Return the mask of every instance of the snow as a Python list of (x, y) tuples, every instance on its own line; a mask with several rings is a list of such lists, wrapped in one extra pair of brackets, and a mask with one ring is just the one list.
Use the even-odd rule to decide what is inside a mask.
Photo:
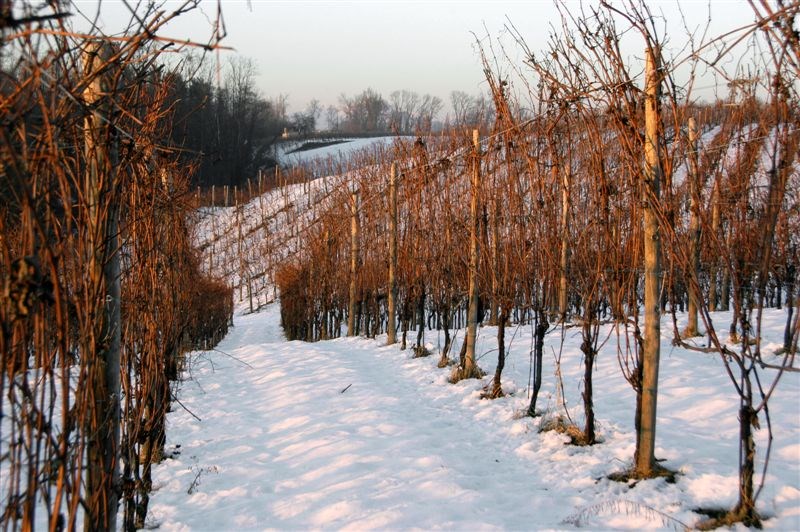
[[(290, 153), (307, 141), (280, 143), (276, 145), (276, 158), (282, 165), (293, 166), (331, 158), (335, 160), (349, 157), (361, 151), (390, 146), (398, 137), (385, 136), (381, 137), (373, 137), (349, 139), (334, 139), (338, 143), (318, 148)], [(309, 140), (310, 143), (316, 140)]]
[[(247, 279), (252, 279), (249, 287), (253, 302), (253, 309), (257, 309), (274, 299), (272, 276), (275, 264), (285, 257), (295, 254), (302, 245), (303, 238), (298, 238), (333, 201), (338, 201), (337, 191), (350, 180), (357, 162), (347, 160), (378, 150), (394, 148), (394, 142), (402, 142), (409, 137), (374, 137), (348, 141), (344, 143), (296, 153), (303, 158), (299, 163), (308, 164), (316, 177), (306, 183), (292, 184), (270, 190), (244, 204), (228, 207), (205, 207), (198, 210), (192, 224), (195, 230), (195, 239), (202, 253), (201, 267), (214, 275), (228, 280), (239, 295), (238, 302), (249, 301)], [(339, 161), (332, 156), (339, 152)]]
[[(385, 335), (376, 339), (344, 338), (311, 344), (285, 341), (279, 326), (279, 307), (273, 303), (259, 313), (235, 316), (235, 327), (214, 351), (194, 353), (179, 394), (182, 404), (168, 415), (168, 450), (177, 453), (156, 467), (149, 523), (166, 530), (292, 529), (469, 529), (678, 528), (698, 522), (697, 507), (731, 507), (737, 495), (738, 401), (718, 356), (693, 353), (671, 346), (669, 317), (664, 317), (656, 456), (680, 473), (674, 485), (660, 479), (627, 484), (610, 481), (605, 477), (630, 465), (634, 449), (633, 414), (634, 394), (619, 372), (613, 333), (599, 355), (595, 372), (595, 403), (601, 444), (590, 447), (568, 446), (566, 436), (537, 430), (543, 418), (525, 418), (531, 328), (516, 330), (502, 385), (508, 396), (492, 401), (479, 399), (481, 390), (491, 377), (448, 384), (449, 369), (436, 368), (437, 356), (415, 359), (397, 345), (385, 347)], [(770, 405), (775, 438), (766, 483), (758, 503), (768, 529), (800, 530), (800, 374), (784, 374)], [(566, 330), (561, 367), (571, 418), (582, 424), (580, 336), (578, 328)], [(483, 327), (478, 340), (481, 367), (492, 374), (496, 357), (495, 327)], [(545, 366), (542, 406), (546, 417), (559, 413), (555, 403), (554, 357)], [(765, 332), (773, 340), (780, 338), (786, 311), (765, 311)], [(547, 335), (546, 354), (559, 351), (562, 331), (556, 330)], [(766, 450), (766, 429), (757, 432), (758, 472)], [(434, 331), (425, 331), (429, 349), (436, 350), (443, 338)], [(729, 313), (713, 313), (714, 320), (727, 324)]]

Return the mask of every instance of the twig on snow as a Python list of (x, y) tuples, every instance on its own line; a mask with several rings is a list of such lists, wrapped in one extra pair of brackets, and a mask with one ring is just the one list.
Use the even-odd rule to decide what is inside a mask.
[(171, 393), (172, 399), (178, 403), (183, 409), (197, 420), (197, 421), (202, 422), (201, 418), (200, 418), (185, 406), (177, 397), (174, 393)]
[(223, 354), (244, 365), (251, 369), (255, 369), (253, 366), (246, 362), (230, 354), (215, 348), (214, 347), (213, 351)]

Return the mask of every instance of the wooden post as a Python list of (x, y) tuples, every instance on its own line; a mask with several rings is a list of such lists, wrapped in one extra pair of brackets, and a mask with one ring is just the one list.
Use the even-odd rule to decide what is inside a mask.
[[(209, 259), (209, 273), (212, 273), (214, 269), (214, 263), (216, 247), (216, 212), (213, 208), (210, 210), (212, 234), (211, 239), (211, 245), (209, 248), (210, 252)], [(212, 207), (214, 204), (214, 189), (212, 185)]]
[(688, 286), (689, 297), (688, 310), (688, 322), (684, 337), (693, 337), (698, 335), (698, 304), (700, 295), (699, 290), (700, 252), (701, 225), (699, 216), (700, 202), (700, 181), (697, 146), (697, 126), (694, 118), (690, 118), (688, 122), (689, 162), (690, 212), (690, 258), (692, 271), (687, 281), (692, 279), (696, 280), (697, 291), (693, 286)]
[(566, 322), (568, 309), (568, 287), (569, 265), (569, 220), (570, 198), (570, 169), (568, 168), (569, 162), (561, 167), (556, 161), (555, 147), (554, 146), (552, 155), (553, 159), (553, 176), (557, 181), (559, 172), (561, 170), (562, 191), (561, 235), (559, 294), (559, 319)]
[(658, 380), (660, 357), (660, 314), (661, 254), (660, 237), (656, 210), (660, 195), (661, 167), (659, 149), (659, 134), (660, 116), (659, 111), (660, 79), (658, 51), (648, 47), (646, 52), (645, 131), (645, 161), (643, 190), (644, 216), (644, 274), (645, 278), (644, 301), (644, 334), (642, 364), (642, 393), (638, 445), (636, 451), (636, 470), (641, 477), (653, 476), (656, 464), (654, 454), (655, 445)]
[(348, 336), (355, 336), (357, 298), (357, 280), (359, 253), (359, 228), (358, 211), (359, 193), (353, 190), (351, 198), (351, 250), (350, 273), (349, 299), (348, 314)]
[(396, 195), (397, 163), (393, 162), (391, 166), (389, 185), (389, 260), (388, 283), (388, 312), (387, 335), (387, 344), (390, 345), (396, 343), (396, 303), (397, 292), (395, 274), (396, 276), (397, 258), (397, 199)]
[(244, 279), (246, 267), (242, 247), (243, 234), (242, 231), (240, 207), (237, 194), (238, 190), (236, 186), (234, 188), (234, 202), (235, 218), (237, 230), (237, 254), (240, 264), (239, 287), (239, 302), (242, 302), (243, 298), (243, 291)]
[(261, 182), (259, 182), (259, 196), (258, 194), (259, 209), (261, 216), (261, 222), (263, 226), (265, 231), (269, 229), (268, 225), (268, 217), (265, 209), (263, 193), (261, 191)]
[[(718, 294), (717, 287), (719, 268), (719, 261), (715, 259), (710, 263), (709, 280), (709, 288), (708, 301), (709, 311), (716, 311), (718, 307)], [(721, 219), (720, 212), (720, 202), (719, 181), (715, 180), (712, 192), (712, 203), (711, 207), (712, 213), (711, 230), (713, 236), (719, 238), (720, 236), (719, 232)]]
[(461, 368), (461, 378), (473, 378), (479, 374), (476, 367), (475, 347), (477, 334), (478, 296), (478, 278), (479, 244), (479, 227), (480, 161), (480, 141), (479, 132), (476, 128), (473, 132), (473, 170), (471, 182), (470, 227), (470, 251), (468, 271), (469, 279), (469, 287), (466, 344), (466, 350), (463, 369)]
[(249, 302), (249, 309), (250, 313), (254, 312), (253, 292), (252, 287), (252, 279), (249, 273), (249, 269), (248, 268), (247, 277), (247, 290)]
[[(333, 336), (330, 326), (332, 322), (331, 317), (331, 309), (329, 306), (329, 299), (324, 296), (321, 300), (321, 306), (322, 326), (320, 332), (320, 340), (328, 340)], [(323, 233), (323, 243), (326, 255), (326, 257), (332, 257), (331, 247), (330, 230), (326, 227)], [(328, 294), (328, 280), (323, 276), (321, 276), (321, 294)], [(325, 265), (323, 265), (323, 269), (325, 269)]]
[(92, 286), (105, 288), (101, 293), (102, 310), (99, 314), (95, 338), (92, 345), (87, 346), (86, 360), (81, 363), (88, 371), (86, 393), (88, 410), (87, 419), (86, 482), (84, 530), (115, 531), (120, 485), (119, 459), (120, 427), (121, 280), (117, 238), (119, 209), (116, 203), (116, 147), (108, 144), (108, 118), (111, 114), (109, 76), (98, 72), (104, 65), (111, 52), (107, 44), (96, 41), (86, 43), (83, 52), (84, 78), (90, 80), (83, 93), (84, 102), (92, 112), (85, 118), (84, 127), (85, 152), (87, 166), (86, 183), (89, 235), (87, 243), (88, 277)]
[(499, 310), (499, 268), (500, 253), (499, 240), (500, 195), (496, 194), (493, 199), (491, 222), (491, 258), (492, 266), (491, 287), (492, 293), (489, 323), (492, 326), (498, 326)]

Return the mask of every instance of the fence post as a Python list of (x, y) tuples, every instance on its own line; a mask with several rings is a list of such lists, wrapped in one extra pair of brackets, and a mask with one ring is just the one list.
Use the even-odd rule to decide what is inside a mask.
[(473, 169), (471, 183), (470, 228), (470, 251), (468, 271), (469, 279), (469, 290), (465, 357), (460, 378), (472, 378), (479, 374), (475, 361), (475, 348), (477, 332), (478, 310), (478, 277), (477, 273), (479, 257), (479, 218), (480, 170), (480, 141), (479, 132), (476, 128), (473, 132)]
[(690, 253), (691, 267), (694, 277), (697, 281), (696, 285), (698, 290), (696, 290), (691, 286), (687, 287), (689, 292), (688, 313), (688, 323), (685, 333), (686, 337), (693, 337), (698, 335), (698, 308), (699, 284), (701, 224), (699, 217), (700, 181), (697, 146), (697, 127), (695, 119), (691, 117), (688, 122), (689, 162), (690, 208)]
[(654, 454), (655, 443), (657, 397), (660, 356), (660, 298), (661, 276), (661, 251), (657, 212), (660, 190), (661, 170), (659, 156), (660, 141), (659, 136), (659, 109), (660, 75), (658, 71), (657, 58), (658, 51), (648, 46), (646, 53), (645, 130), (645, 164), (643, 189), (644, 199), (644, 274), (645, 278), (644, 301), (644, 336), (642, 362), (641, 417), (637, 436), (636, 459), (636, 470), (639, 475), (650, 476), (656, 466)]
[(357, 297), (357, 273), (359, 254), (359, 230), (358, 209), (359, 195), (357, 191), (353, 191), (351, 197), (351, 249), (349, 299), (348, 314), (348, 336), (355, 336)]
[(389, 252), (388, 291), (388, 304), (387, 343), (389, 345), (396, 343), (396, 294), (397, 290), (396, 285), (397, 249), (397, 199), (396, 195), (397, 163), (393, 162), (391, 166), (389, 185), (389, 244), (388, 242)]
[(83, 93), (83, 99), (91, 111), (84, 120), (85, 153), (87, 170), (85, 177), (89, 232), (87, 247), (88, 274), (90, 286), (103, 287), (101, 302), (102, 309), (95, 325), (96, 337), (85, 354), (87, 361), (81, 363), (88, 369), (86, 401), (89, 412), (85, 429), (88, 436), (86, 455), (86, 514), (84, 530), (115, 530), (120, 483), (119, 457), (120, 439), (120, 367), (121, 345), (121, 280), (117, 233), (119, 212), (116, 195), (116, 146), (107, 140), (108, 121), (111, 111), (108, 95), (111, 91), (108, 73), (100, 73), (111, 53), (106, 43), (91, 41), (85, 44), (82, 59), (85, 79), (90, 80)]

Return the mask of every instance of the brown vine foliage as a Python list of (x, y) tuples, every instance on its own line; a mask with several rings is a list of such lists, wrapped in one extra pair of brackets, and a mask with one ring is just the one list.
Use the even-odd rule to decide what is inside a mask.
[[(2, 128), (0, 134), (0, 281), (3, 291), (0, 300), (0, 409), (2, 413), (0, 467), (0, 522), (5, 529), (28, 529), (45, 523), (52, 529), (74, 529), (81, 520), (90, 528), (114, 528), (118, 499), (124, 506), (124, 529), (144, 527), (151, 481), (151, 468), (162, 456), (165, 416), (172, 399), (171, 382), (176, 381), (186, 351), (210, 347), (224, 335), (233, 310), (230, 288), (201, 272), (189, 218), (197, 207), (188, 189), (188, 173), (166, 141), (172, 117), (169, 96), (171, 77), (159, 71), (158, 29), (166, 20), (151, 10), (133, 24), (141, 30), (135, 37), (115, 38), (71, 32), (61, 13), (51, 13), (25, 21), (4, 19), (2, 48), (16, 62), (4, 65), (0, 79)], [(174, 10), (168, 19), (196, 7), (188, 1)], [(105, 445), (103, 463), (91, 459), (99, 445)], [(87, 50), (99, 50), (91, 68)], [(120, 389), (104, 378), (110, 371)], [(118, 307), (118, 322), (107, 309)]]

